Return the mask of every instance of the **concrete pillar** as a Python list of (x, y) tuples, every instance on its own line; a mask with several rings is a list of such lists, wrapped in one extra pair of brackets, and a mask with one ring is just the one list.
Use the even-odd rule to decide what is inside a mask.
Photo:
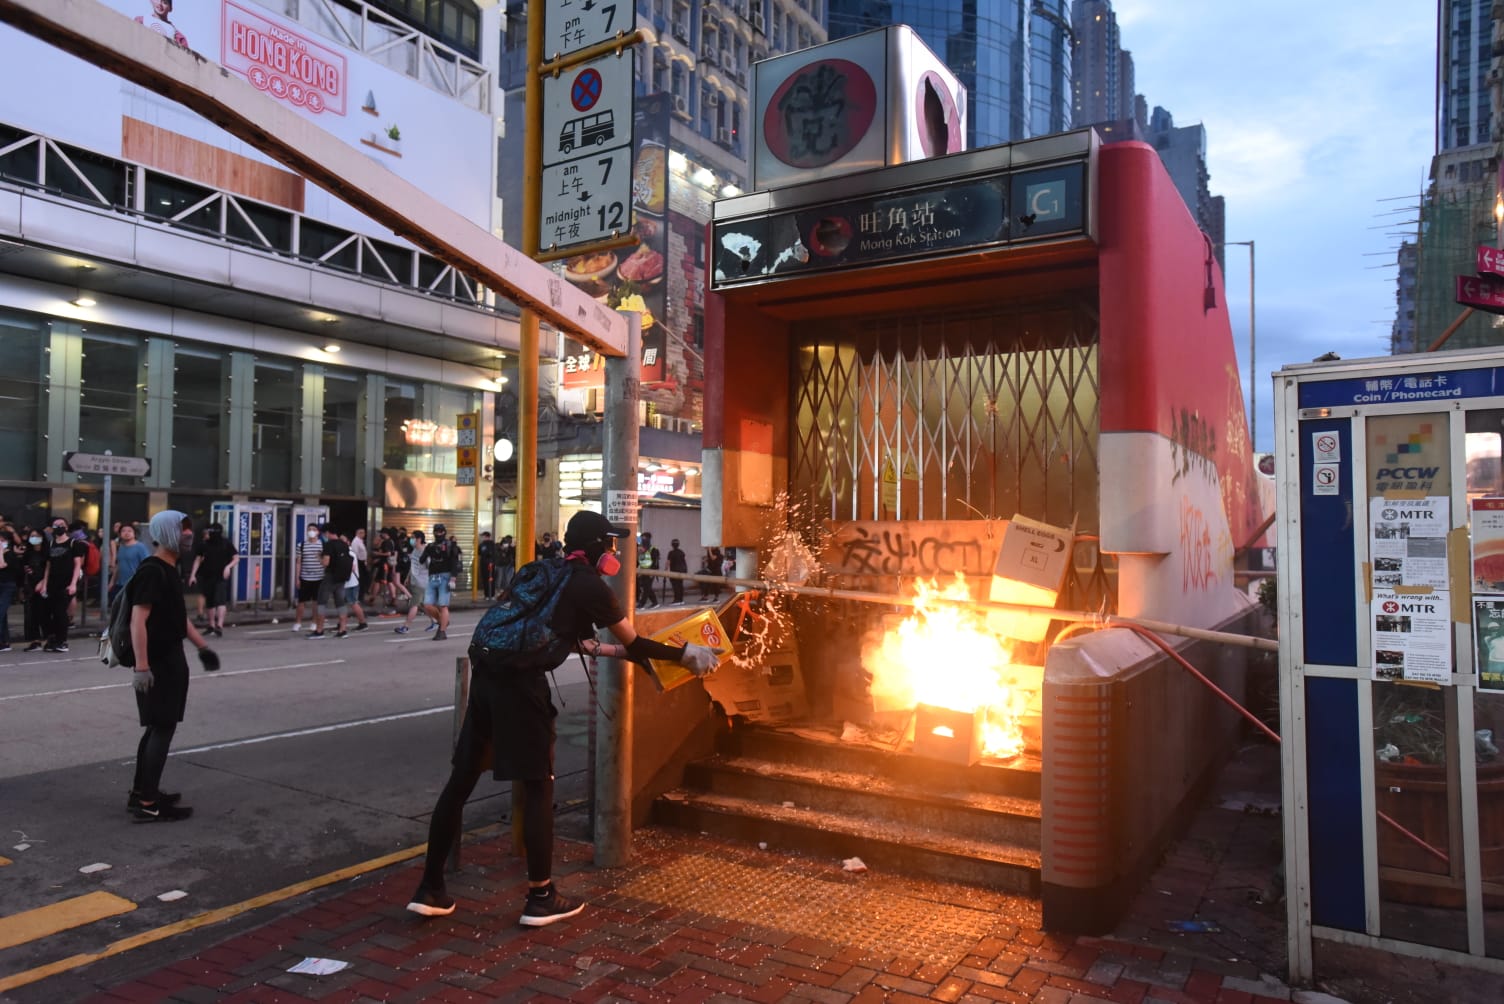
[[(68, 322), (53, 321), (47, 363), (46, 420), (41, 447), (41, 469), (44, 479), (54, 484), (75, 484), (79, 478), (63, 467), (63, 453), (78, 449), (80, 433), (80, 405), (82, 354), (82, 339), (79, 326)], [(71, 515), (71, 491), (67, 507)], [(54, 495), (54, 513), (58, 501)]]
[(316, 498), (322, 491), (323, 418), (324, 414), (324, 368), (321, 364), (308, 363), (303, 366), (301, 384), (300, 435), (300, 457), (299, 476), (295, 488), (311, 498)]
[(386, 378), (384, 374), (370, 373), (365, 378), (358, 401), (356, 421), (359, 446), (356, 461), (356, 492), (370, 498), (376, 495), (376, 477), (383, 458), (385, 409)]
[(255, 388), (255, 361), (252, 353), (236, 351), (229, 354), (230, 359), (227, 391), (228, 417), (222, 439), (225, 452), (225, 478), (230, 490), (244, 493), (251, 489), (253, 477)]
[(155, 488), (170, 488), (173, 483), (173, 422), (175, 383), (174, 344), (169, 338), (149, 337), (146, 341), (143, 365), (145, 390), (141, 409), (140, 440), (141, 455), (151, 459), (153, 468), (144, 483)]

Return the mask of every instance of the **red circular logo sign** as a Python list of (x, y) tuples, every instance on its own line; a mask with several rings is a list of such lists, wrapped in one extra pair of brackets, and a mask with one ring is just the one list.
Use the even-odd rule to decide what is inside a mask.
[[(961, 117), (954, 97), (944, 79), (935, 71), (926, 71), (921, 77), (915, 92), (915, 121), (921, 124), (918, 130), (923, 153), (927, 158), (960, 151), (964, 147), (961, 131)], [(943, 130), (945, 138), (944, 150), (937, 148), (938, 135), (932, 134), (931, 125)]]
[(764, 139), (771, 153), (782, 162), (796, 168), (810, 168), (830, 165), (849, 153), (866, 135), (875, 118), (877, 91), (871, 76), (858, 64), (842, 59), (827, 59), (808, 64), (792, 74), (773, 94), (764, 115)]
[(1399, 607), (1398, 603), (1394, 601), (1385, 601), (1382, 606), (1383, 611), (1388, 614), (1398, 613)]

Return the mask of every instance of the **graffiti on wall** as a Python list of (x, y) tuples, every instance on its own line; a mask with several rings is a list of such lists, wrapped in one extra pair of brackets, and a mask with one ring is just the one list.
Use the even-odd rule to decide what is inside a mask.
[(1172, 457), (1174, 472), (1173, 481), (1178, 482), (1194, 472), (1216, 478), (1216, 464), (1217, 434), (1214, 426), (1197, 411), (1182, 407), (1172, 417)]
[(1208, 592), (1218, 584), (1219, 577), (1216, 570), (1216, 557), (1210, 524), (1200, 507), (1188, 497), (1182, 495), (1180, 509), (1180, 533), (1179, 546), (1182, 568), (1182, 592)]
[(921, 577), (951, 576), (958, 571), (968, 576), (991, 574), (1001, 541), (1001, 527), (997, 521), (962, 521), (851, 522), (834, 525), (825, 552), (825, 561), (832, 571), (847, 574), (916, 576)]

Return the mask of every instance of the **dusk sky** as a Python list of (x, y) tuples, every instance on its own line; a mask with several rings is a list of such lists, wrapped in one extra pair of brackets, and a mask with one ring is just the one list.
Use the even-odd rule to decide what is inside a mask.
[[(1346, 360), (1387, 354), (1395, 304), (1394, 230), (1414, 231), (1415, 210), (1434, 150), (1436, 4), (1411, 0), (1381, 0), (1361, 5), (1262, 0), (1257, 4), (1207, 3), (1202, 0), (1114, 0), (1124, 47), (1135, 57), (1136, 91), (1171, 112), (1178, 127), (1201, 122), (1207, 130), (1210, 190), (1227, 198), (1226, 240), (1256, 243), (1257, 450), (1269, 451), (1274, 443), (1271, 373), (1288, 363), (1305, 362), (1332, 350)], [(1242, 374), (1248, 379), (1248, 248), (1226, 248), (1226, 286)]]

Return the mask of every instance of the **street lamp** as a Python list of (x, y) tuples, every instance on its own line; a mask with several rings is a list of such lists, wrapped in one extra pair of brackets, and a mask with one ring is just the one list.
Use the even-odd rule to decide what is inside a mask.
[[(1249, 371), (1250, 384), (1249, 388), (1250, 402), (1249, 420), (1251, 449), (1257, 453), (1256, 426), (1256, 344), (1255, 321), (1255, 241), (1223, 241), (1222, 246), (1246, 246), (1249, 251), (1249, 338), (1250, 348)], [(1496, 214), (1504, 214), (1504, 202), (1496, 204)]]

